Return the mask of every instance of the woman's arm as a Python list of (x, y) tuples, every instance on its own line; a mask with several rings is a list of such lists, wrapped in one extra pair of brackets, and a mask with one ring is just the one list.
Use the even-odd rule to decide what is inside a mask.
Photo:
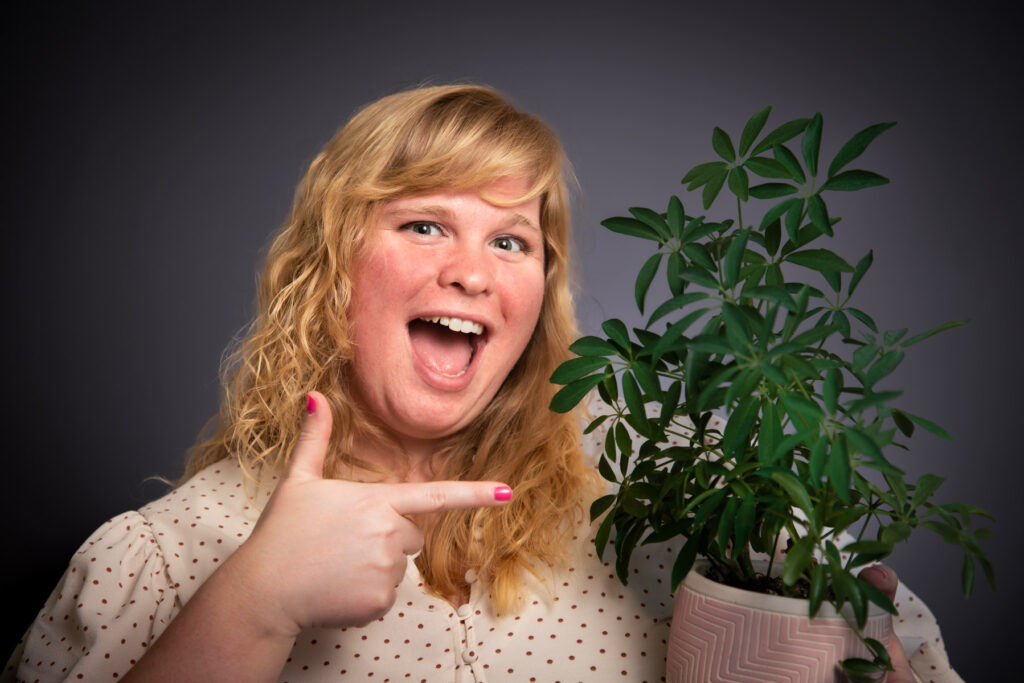
[(449, 482), (369, 484), (323, 479), (322, 470), (331, 431), (331, 415), (321, 394), (311, 393), (310, 407), (287, 472), (271, 498), (250, 538), (209, 578), (127, 676), (127, 681), (234, 680), (261, 681), (275, 680), (286, 661), (298, 633), (305, 628), (361, 626), (387, 613), (395, 599), (395, 588), (405, 574), (407, 556), (418, 551), (424, 541), (421, 532), (405, 515), (429, 513), (449, 509), (501, 505), (495, 494), (499, 482)]

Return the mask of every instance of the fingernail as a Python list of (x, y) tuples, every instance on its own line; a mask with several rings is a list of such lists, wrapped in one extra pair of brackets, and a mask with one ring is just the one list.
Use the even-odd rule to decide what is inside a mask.
[(307, 414), (313, 414), (316, 409), (316, 403), (314, 398), (311, 394), (307, 394)]
[(512, 489), (507, 486), (500, 486), (495, 488), (493, 493), (495, 501), (507, 501), (512, 499)]
[(878, 576), (883, 581), (887, 581), (888, 577), (887, 573), (884, 568), (878, 565), (873, 565), (863, 570), (862, 574), (867, 573), (872, 573)]

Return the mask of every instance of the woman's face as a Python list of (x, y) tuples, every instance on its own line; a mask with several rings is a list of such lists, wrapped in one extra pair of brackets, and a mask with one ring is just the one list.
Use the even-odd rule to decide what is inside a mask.
[(363, 406), (401, 441), (434, 439), (454, 433), (474, 420), (490, 402), (530, 340), (540, 313), (545, 283), (543, 235), (540, 230), (540, 198), (504, 208), (483, 200), (479, 194), (499, 200), (521, 197), (526, 187), (522, 179), (505, 178), (483, 189), (480, 194), (474, 191), (440, 192), (398, 198), (384, 205), (370, 233), (368, 248), (354, 268), (353, 296), (350, 311), (356, 348), (353, 362), (357, 396)]

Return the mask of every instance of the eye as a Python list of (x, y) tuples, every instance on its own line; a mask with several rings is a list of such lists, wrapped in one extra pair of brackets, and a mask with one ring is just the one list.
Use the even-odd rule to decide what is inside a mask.
[(508, 236), (502, 236), (494, 239), (491, 243), (493, 246), (500, 250), (512, 252), (525, 252), (529, 251), (527, 244), (519, 238)]
[(441, 229), (439, 225), (433, 222), (419, 221), (414, 221), (403, 225), (398, 229), (408, 231), (420, 236), (431, 236), (441, 234)]

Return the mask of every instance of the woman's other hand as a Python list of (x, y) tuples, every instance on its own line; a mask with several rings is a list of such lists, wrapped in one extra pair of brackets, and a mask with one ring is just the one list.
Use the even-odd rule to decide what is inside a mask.
[[(910, 667), (908, 659), (901, 642), (894, 631), (890, 637), (887, 647), (894, 669), (886, 678), (886, 683), (916, 683), (917, 680)], [(898, 577), (892, 569), (884, 565), (875, 565), (864, 569), (859, 576), (873, 585), (884, 593), (890, 600), (894, 599), (898, 583)]]

